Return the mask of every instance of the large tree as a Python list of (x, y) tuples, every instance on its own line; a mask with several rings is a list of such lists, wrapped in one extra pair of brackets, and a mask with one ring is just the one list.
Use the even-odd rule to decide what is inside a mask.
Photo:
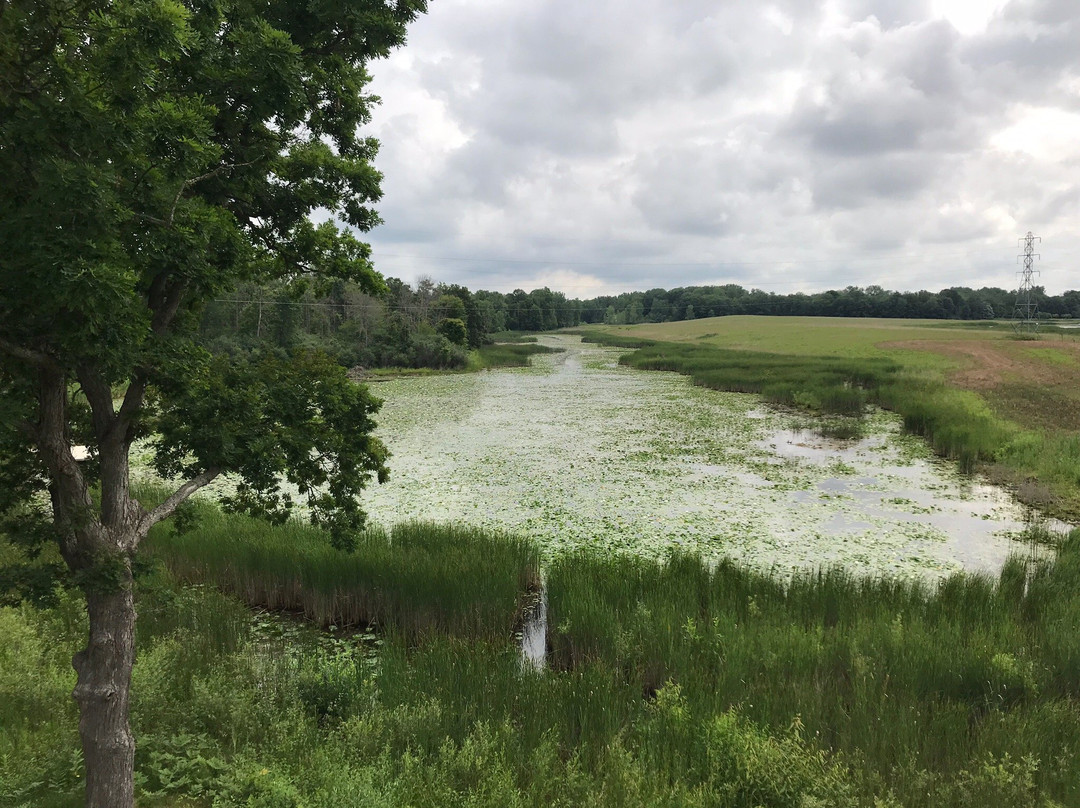
[[(370, 112), (366, 64), (404, 42), (406, 25), (425, 9), (425, 0), (0, 0), (0, 507), (9, 537), (49, 535), (87, 597), (90, 629), (87, 648), (75, 657), (81, 738), (87, 774), (87, 806), (132, 806), (134, 741), (128, 725), (128, 696), (133, 657), (132, 560), (149, 529), (220, 473), (235, 472), (241, 481), (230, 507), (280, 518), (292, 504), (278, 484), (290, 480), (337, 542), (347, 545), (364, 520), (355, 495), (372, 476), (384, 476), (385, 451), (371, 433), (377, 402), (329, 362), (313, 355), (228, 362), (199, 350), (191, 328), (201, 306), (241, 281), (351, 280), (374, 292), (382, 283), (370, 265), (368, 247), (350, 234), (375, 225), (380, 176), (371, 165), (377, 143), (357, 134)], [(145, 506), (133, 497), (129, 482), (129, 449), (139, 439), (151, 440), (159, 472), (180, 482), (162, 501)]]

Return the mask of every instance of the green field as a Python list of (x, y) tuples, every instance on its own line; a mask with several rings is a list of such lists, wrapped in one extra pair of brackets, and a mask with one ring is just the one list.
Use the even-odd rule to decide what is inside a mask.
[[(877, 357), (896, 358), (899, 349), (887, 347), (887, 343), (904, 342), (914, 340), (998, 340), (1006, 338), (1009, 331), (997, 324), (959, 327), (955, 324), (937, 320), (914, 320), (854, 318), (806, 317), (729, 316), (667, 323), (630, 326), (605, 326), (601, 330), (637, 338), (670, 341), (694, 341), (727, 348), (809, 356)], [(900, 349), (900, 355), (921, 359), (925, 366), (948, 366), (941, 358), (915, 350), (908, 352)]]

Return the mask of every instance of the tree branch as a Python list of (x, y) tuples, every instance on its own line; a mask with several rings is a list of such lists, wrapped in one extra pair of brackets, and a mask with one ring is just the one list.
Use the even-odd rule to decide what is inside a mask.
[(230, 171), (236, 168), (250, 166), (253, 162), (243, 162), (245, 163), (225, 164), (217, 167), (212, 170), (201, 175), (184, 180), (181, 184), (175, 195), (167, 218), (160, 218), (144, 213), (135, 213), (136, 217), (154, 224), (164, 227), (172, 227), (174, 222), (176, 210), (184, 192), (194, 185), (202, 181), (213, 177), (226, 171)]
[(193, 494), (220, 475), (221, 469), (211, 468), (185, 483), (161, 504), (143, 516), (138, 533), (140, 537), (145, 536), (151, 527), (174, 513), (179, 506)]
[(170, 326), (178, 312), (183, 295), (187, 288), (187, 281), (179, 280), (169, 285), (167, 276), (161, 294), (157, 300), (157, 304), (151, 303), (152, 312), (151, 329), (157, 334), (164, 334)]
[(146, 376), (144, 370), (138, 370), (129, 385), (117, 416), (116, 425), (122, 432), (122, 439), (127, 442), (131, 442), (131, 427), (137, 414), (144, 402), (147, 385)]
[(246, 163), (226, 164), (219, 166), (208, 172), (184, 181), (178, 190), (172, 204), (168, 219), (169, 227), (173, 223), (176, 209), (183, 193), (189, 188), (197, 183), (215, 176), (225, 171), (230, 171), (235, 168), (250, 166), (252, 162), (244, 162)]
[(110, 386), (99, 373), (84, 364), (77, 367), (76, 375), (90, 405), (95, 432), (99, 442), (104, 441), (113, 425), (115, 416), (112, 400), (112, 392)]
[(23, 347), (2, 338), (0, 338), (0, 352), (4, 352), (13, 357), (41, 367), (57, 370), (59, 369), (57, 362), (46, 353)]

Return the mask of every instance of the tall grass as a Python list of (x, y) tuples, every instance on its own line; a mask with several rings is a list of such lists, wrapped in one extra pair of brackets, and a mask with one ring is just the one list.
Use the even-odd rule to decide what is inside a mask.
[[(985, 766), (1004, 766), (1000, 793), (987, 804), (1006, 805), (1022, 791), (1028, 800), (1042, 794), (1072, 805), (1080, 802), (1080, 770), (1059, 751), (1080, 749), (1080, 533), (1067, 540), (1057, 562), (1011, 559), (997, 577), (958, 574), (933, 587), (916, 581), (858, 578), (839, 570), (800, 573), (786, 581), (725, 562), (711, 568), (694, 556), (675, 555), (664, 565), (633, 558), (605, 559), (581, 554), (555, 562), (548, 575), (551, 664), (561, 671), (597, 665), (617, 672), (622, 683), (649, 700), (676, 684), (689, 715), (718, 715), (731, 710), (776, 734), (796, 721), (821, 749), (846, 760), (866, 799), (891, 790), (903, 805), (955, 805), (964, 783), (991, 776)], [(665, 753), (692, 760), (699, 738), (666, 738)]]
[[(1080, 532), (1075, 532), (1054, 561), (1011, 560), (996, 578), (961, 574), (934, 586), (913, 581), (858, 578), (830, 569), (782, 579), (726, 562), (710, 567), (692, 555), (674, 555), (665, 563), (581, 554), (555, 562), (548, 574), (552, 664), (543, 672), (524, 665), (509, 637), (478, 640), (439, 631), (417, 635), (389, 628), (375, 661), (349, 646), (302, 652), (265, 641), (233, 600), (207, 587), (178, 587), (164, 574), (138, 577), (139, 651), (133, 683), (139, 801), (143, 806), (441, 806), (642, 805), (896, 808), (900, 806), (1064, 806), (1080, 804), (1080, 642)], [(54, 609), (0, 609), (0, 805), (76, 806), (81, 798), (70, 655), (86, 635), (79, 601), (65, 595)], [(446, 547), (429, 533), (429, 547)]]
[(334, 549), (320, 530), (295, 521), (277, 527), (243, 516), (224, 514), (210, 505), (200, 505), (196, 529), (179, 536), (165, 525), (156, 528), (146, 543), (151, 556), (162, 560), (179, 580), (211, 584), (238, 596), (246, 603), (271, 609), (296, 612), (322, 626), (357, 626), (375, 623), (415, 637), (437, 631), (493, 639), (511, 636), (527, 592), (538, 587), (539, 565), (537, 550), (527, 542), (467, 528), (423, 523), (403, 524), (388, 532), (377, 529), (367, 531), (352, 554)]
[(760, 394), (772, 403), (803, 408), (828, 414), (854, 416), (861, 415), (873, 392), (901, 372), (901, 366), (890, 360), (872, 358), (858, 359), (827, 356), (798, 356), (726, 349), (706, 345), (635, 340), (606, 333), (589, 333), (584, 338), (615, 346), (639, 348), (621, 357), (621, 363), (639, 369), (672, 371), (691, 376), (696, 384), (714, 389)]
[(537, 343), (538, 340), (537, 335), (514, 331), (502, 331), (492, 333), (487, 336), (493, 343)]
[(507, 367), (521, 367), (528, 366), (531, 355), (553, 353), (559, 350), (546, 346), (535, 344), (535, 337), (531, 342), (520, 342), (512, 344), (490, 344), (482, 346), (470, 356), (470, 369), (474, 370)]

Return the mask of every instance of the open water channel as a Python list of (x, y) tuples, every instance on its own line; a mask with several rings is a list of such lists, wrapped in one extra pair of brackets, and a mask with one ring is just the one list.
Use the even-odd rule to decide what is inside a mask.
[(804, 430), (805, 417), (764, 408), (755, 396), (705, 390), (678, 374), (638, 371), (617, 365), (622, 351), (581, 343), (577, 336), (542, 336), (541, 341), (564, 352), (533, 357), (532, 367), (479, 373), (400, 378), (373, 385), (383, 402), (378, 432), (391, 451), (391, 481), (366, 493), (365, 506), (374, 521), (388, 526), (408, 519), (451, 521), (528, 535), (550, 555), (578, 549), (663, 556), (672, 547), (688, 548), (716, 558), (727, 556), (777, 571), (839, 563), (855, 571), (936, 576), (961, 569), (995, 571), (1010, 553), (1029, 550), (1017, 538), (1025, 526), (1027, 511), (1001, 489), (960, 474), (951, 464), (935, 459), (921, 439), (902, 434), (897, 417), (881, 411), (870, 416), (868, 437), (852, 442), (831, 441)]

